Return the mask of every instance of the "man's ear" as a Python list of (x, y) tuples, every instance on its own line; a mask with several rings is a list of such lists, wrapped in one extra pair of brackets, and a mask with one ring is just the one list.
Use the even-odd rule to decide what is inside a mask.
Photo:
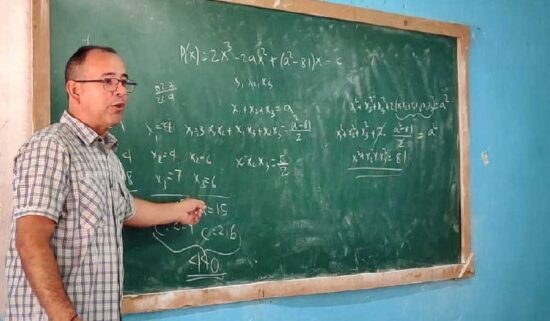
[(74, 100), (78, 103), (80, 103), (80, 86), (75, 82), (70, 80), (65, 84), (65, 88), (69, 98)]

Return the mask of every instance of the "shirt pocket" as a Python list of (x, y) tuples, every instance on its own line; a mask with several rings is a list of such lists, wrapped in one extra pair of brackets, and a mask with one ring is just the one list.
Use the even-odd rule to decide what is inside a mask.
[(101, 184), (102, 180), (98, 177), (91, 174), (86, 174), (79, 178), (78, 182), (79, 190), (79, 205), (80, 223), (81, 227), (87, 230), (94, 230), (103, 222), (106, 211), (107, 201), (108, 201), (105, 194), (105, 187)]

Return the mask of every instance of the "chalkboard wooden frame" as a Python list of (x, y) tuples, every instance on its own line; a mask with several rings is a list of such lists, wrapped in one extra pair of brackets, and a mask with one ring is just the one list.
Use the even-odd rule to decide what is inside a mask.
[[(247, 284), (125, 296), (123, 302), (123, 313), (133, 313), (243, 301), (279, 297), (348, 291), (426, 282), (465, 278), (474, 275), (474, 264), (471, 243), (470, 194), (470, 140), (468, 94), (468, 53), (470, 41), (470, 31), (468, 26), (400, 15), (313, 0), (216, 0), (218, 1), (283, 11), (364, 23), (404, 30), (408, 30), (452, 37), (457, 39), (458, 114), (458, 126), (461, 197), (461, 263), (432, 267), (339, 276), (317, 277), (306, 279), (258, 282)], [(50, 124), (50, 0), (32, 0), (32, 129), (36, 131)]]

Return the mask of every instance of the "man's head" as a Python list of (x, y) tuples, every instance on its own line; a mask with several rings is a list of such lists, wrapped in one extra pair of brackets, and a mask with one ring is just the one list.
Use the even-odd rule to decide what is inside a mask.
[(128, 99), (128, 94), (125, 84), (128, 80), (126, 69), (123, 61), (112, 48), (95, 46), (86, 46), (78, 49), (68, 61), (65, 70), (65, 86), (68, 96), (69, 113), (93, 129), (100, 135), (104, 135), (107, 130), (120, 122)]

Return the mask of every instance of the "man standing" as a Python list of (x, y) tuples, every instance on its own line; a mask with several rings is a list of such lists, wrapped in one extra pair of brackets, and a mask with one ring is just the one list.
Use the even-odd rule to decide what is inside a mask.
[(199, 221), (206, 206), (202, 200), (187, 199), (177, 203), (153, 203), (131, 197), (126, 187), (124, 170), (114, 151), (118, 140), (107, 131), (120, 122), (128, 101), (128, 93), (132, 92), (136, 84), (129, 80), (123, 61), (111, 47), (86, 46), (78, 49), (68, 61), (65, 71), (65, 81), (69, 107), (59, 122), (33, 135), (21, 148), (15, 159), (13, 188), (14, 192), (13, 219), (6, 265), (8, 286), (8, 305), (6, 320), (44, 320), (65, 321), (84, 320), (89, 321), (120, 320), (123, 272), (122, 259), (122, 225), (145, 227), (168, 223), (195, 224)]

